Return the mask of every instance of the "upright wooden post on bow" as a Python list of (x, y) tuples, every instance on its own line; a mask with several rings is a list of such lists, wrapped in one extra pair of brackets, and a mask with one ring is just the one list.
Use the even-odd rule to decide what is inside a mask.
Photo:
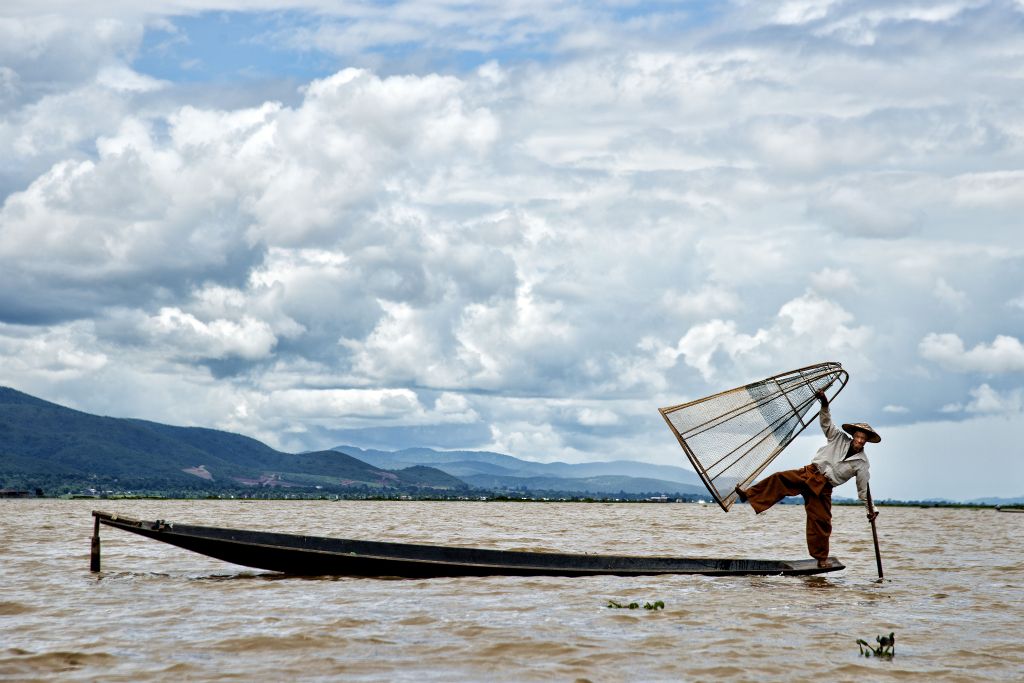
[(94, 533), (91, 540), (90, 569), (93, 572), (99, 572), (101, 567), (100, 529), (100, 522), (97, 516), (94, 522)]

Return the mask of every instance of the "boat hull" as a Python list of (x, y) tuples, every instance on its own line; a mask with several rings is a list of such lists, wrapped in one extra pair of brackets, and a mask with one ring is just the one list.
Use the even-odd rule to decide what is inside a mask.
[[(835, 558), (829, 558), (828, 567), (819, 567), (814, 559), (789, 561), (781, 560), (686, 558), (528, 552), (342, 539), (140, 520), (94, 510), (98, 530), (100, 523), (237, 565), (289, 574), (310, 576), (327, 575), (416, 578), (505, 575), (532, 576), (558, 576), (692, 574), (711, 575), (809, 575), (836, 571), (846, 568)], [(93, 567), (99, 568), (97, 557)]]

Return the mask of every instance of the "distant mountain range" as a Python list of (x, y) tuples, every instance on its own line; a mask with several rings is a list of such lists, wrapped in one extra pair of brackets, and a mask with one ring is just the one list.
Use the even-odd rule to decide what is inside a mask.
[[(171, 426), (142, 420), (96, 416), (48, 402), (10, 388), (0, 387), (0, 489), (31, 490), (38, 488), (49, 494), (86, 488), (120, 491), (158, 491), (174, 495), (258, 489), (348, 493), (389, 491), (464, 495), (488, 492), (507, 495), (549, 493), (609, 497), (625, 494), (633, 498), (659, 494), (704, 499), (709, 495), (695, 473), (685, 468), (628, 461), (576, 463), (537, 463), (489, 451), (438, 451), (427, 448), (412, 448), (390, 452), (342, 445), (330, 450), (297, 454), (282, 453), (250, 437), (213, 429)], [(1007, 498), (987, 497), (970, 500), (969, 505), (1024, 505), (1024, 496)]]
[(338, 446), (333, 449), (381, 468), (393, 470), (414, 465), (434, 467), (458, 478), (477, 488), (499, 491), (557, 491), (582, 494), (658, 494), (709, 495), (696, 474), (684, 468), (631, 461), (617, 461), (578, 463), (541, 463), (522, 460), (505, 454), (483, 451), (438, 451), (427, 448), (413, 448), (396, 451), (366, 450), (351, 446)]
[(412, 466), (395, 471), (378, 468), (337, 451), (291, 454), (280, 452), (256, 440), (233, 433), (209, 429), (171, 426), (141, 420), (95, 416), (55, 404), (0, 386), (0, 488), (55, 488), (87, 484), (121, 490), (130, 489), (171, 490), (259, 487), (340, 490), (356, 487), (412, 489), (465, 490), (468, 484), (433, 467)]
[(0, 387), (0, 488), (43, 489), (48, 492), (86, 487), (108, 490), (212, 491), (255, 487), (304, 490), (349, 491), (353, 489), (430, 490), (454, 492), (476, 490), (523, 493), (546, 492), (604, 496), (622, 494), (707, 495), (696, 474), (682, 468), (624, 461), (573, 464), (529, 462), (508, 455), (482, 451), (436, 451), (425, 448), (388, 452), (341, 446), (331, 450), (296, 454), (283, 453), (247, 436), (212, 429), (172, 426), (143, 420), (97, 416), (48, 402), (10, 388)]

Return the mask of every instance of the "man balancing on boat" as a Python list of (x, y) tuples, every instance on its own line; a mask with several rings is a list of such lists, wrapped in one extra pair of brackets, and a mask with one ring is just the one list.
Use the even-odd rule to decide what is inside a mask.
[[(829, 539), (831, 532), (831, 495), (834, 488), (855, 477), (860, 501), (868, 502), (869, 463), (864, 450), (865, 442), (880, 443), (881, 437), (866, 423), (843, 424), (841, 431), (832, 422), (828, 401), (824, 391), (819, 390), (816, 395), (821, 404), (820, 424), (828, 442), (820, 448), (810, 464), (798, 469), (779, 472), (746, 489), (736, 486), (735, 491), (740, 501), (749, 503), (756, 513), (761, 513), (788, 496), (802, 495), (805, 502), (807, 546), (811, 556), (817, 560), (820, 568), (828, 565)], [(872, 522), (878, 513), (869, 508), (868, 519)]]

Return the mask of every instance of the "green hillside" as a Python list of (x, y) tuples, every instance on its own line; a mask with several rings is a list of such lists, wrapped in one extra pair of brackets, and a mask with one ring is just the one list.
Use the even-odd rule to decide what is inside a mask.
[(283, 453), (249, 437), (212, 429), (172, 426), (140, 420), (97, 416), (47, 402), (9, 388), (0, 387), (0, 488), (72, 488), (86, 484), (117, 489), (232, 489), (252, 487), (338, 491), (361, 487), (372, 489), (464, 489), (467, 485), (457, 478), (430, 467), (395, 471), (383, 470), (335, 450), (298, 454)]

